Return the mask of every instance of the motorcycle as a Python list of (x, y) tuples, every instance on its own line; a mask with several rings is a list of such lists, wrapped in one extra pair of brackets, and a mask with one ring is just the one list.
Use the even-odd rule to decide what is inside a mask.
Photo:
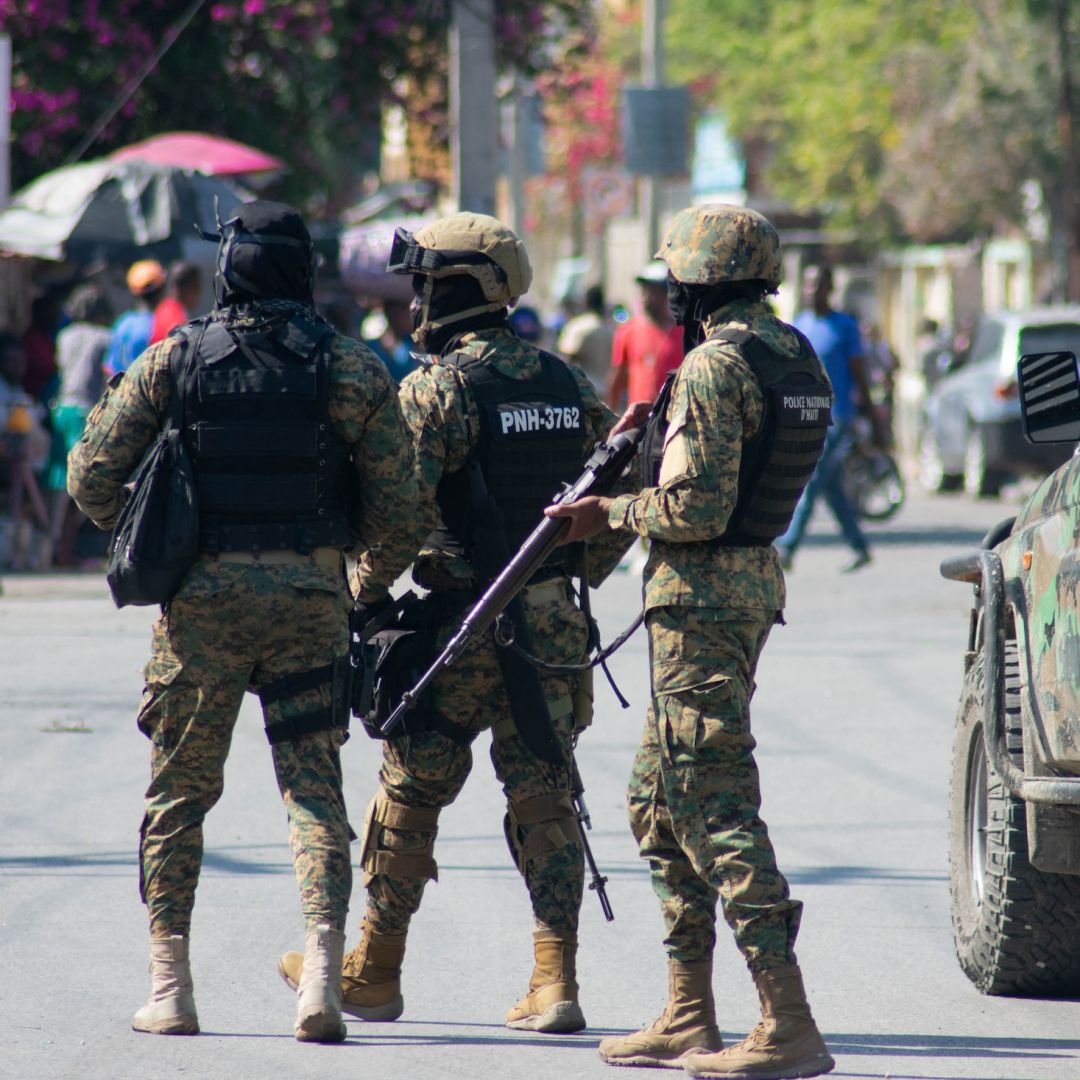
[(903, 504), (905, 495), (904, 482), (895, 458), (875, 441), (871, 422), (866, 416), (860, 416), (854, 424), (852, 445), (844, 463), (843, 479), (845, 491), (861, 517), (869, 521), (881, 522), (892, 518)]

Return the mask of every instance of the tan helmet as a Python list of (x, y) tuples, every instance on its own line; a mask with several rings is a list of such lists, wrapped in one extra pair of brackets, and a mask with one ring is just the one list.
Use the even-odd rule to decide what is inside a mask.
[(776, 229), (769, 220), (759, 213), (746, 207), (723, 204), (709, 204), (687, 208), (676, 215), (655, 258), (664, 260), (673, 277), (686, 284), (707, 285), (730, 281), (762, 280), (774, 287), (780, 283), (782, 276), (780, 242)]
[[(511, 306), (528, 290), (532, 281), (532, 271), (524, 245), (512, 230), (494, 217), (474, 212), (460, 212), (440, 219), (417, 230), (415, 234), (401, 228), (396, 231), (387, 267), (388, 273), (419, 274), (428, 278), (421, 300), (420, 320), (413, 337), (422, 345), (431, 332), (449, 324), (464, 321), (484, 313)], [(477, 280), (488, 304), (431, 320), (430, 303), (433, 279), (468, 274)]]
[[(523, 244), (512, 230), (494, 217), (473, 212), (461, 212), (441, 219), (418, 230), (414, 237), (416, 244), (427, 251), (440, 253), (445, 259), (445, 266), (431, 273), (438, 278), (453, 273), (467, 273), (477, 278), (487, 299), (507, 307), (528, 291), (532, 281), (532, 269)], [(487, 257), (479, 262), (455, 258), (459, 253), (466, 256), (478, 254)]]

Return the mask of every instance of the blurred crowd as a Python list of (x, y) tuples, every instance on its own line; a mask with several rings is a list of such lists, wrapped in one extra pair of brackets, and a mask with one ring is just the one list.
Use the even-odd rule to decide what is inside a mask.
[(100, 396), (106, 380), (124, 371), (146, 347), (192, 317), (199, 303), (203, 284), (201, 271), (193, 263), (178, 261), (167, 269), (153, 259), (133, 263), (126, 273), (127, 308), (119, 313), (104, 285), (90, 279), (66, 289), (52, 289), (32, 302), (29, 324), (22, 334), (0, 332), (0, 567), (27, 569), (74, 566), (86, 558), (97, 565), (103, 550), (99, 539), (80, 549), (77, 542), (83, 520), (66, 493), (66, 455), (81, 435), (86, 418)]
[[(166, 268), (154, 259), (142, 259), (126, 269), (126, 299), (116, 304), (115, 295), (93, 280), (43, 294), (33, 301), (29, 324), (21, 335), (0, 331), (0, 569), (31, 570), (101, 564), (106, 539), (86, 524), (66, 493), (66, 460), (107, 380), (123, 373), (144, 349), (196, 315), (205, 303), (205, 275), (196, 264), (179, 260)], [(547, 317), (525, 303), (511, 311), (511, 325), (519, 335), (578, 364), (610, 407), (620, 413), (630, 401), (654, 400), (667, 373), (680, 365), (685, 351), (682, 329), (674, 323), (668, 304), (666, 265), (656, 260), (642, 267), (636, 277), (637, 295), (630, 308), (607, 305), (601, 284), (591, 284), (560, 302), (557, 312)], [(359, 301), (346, 295), (322, 298), (320, 309), (340, 332), (367, 342), (399, 383), (420, 363), (411, 339), (412, 323), (408, 300), (398, 299)], [(897, 357), (874, 326), (863, 326), (864, 361), (872, 402), (886, 426), (880, 426), (875, 440), (889, 444)], [(936, 328), (926, 327), (927, 383), (937, 375), (946, 351)]]

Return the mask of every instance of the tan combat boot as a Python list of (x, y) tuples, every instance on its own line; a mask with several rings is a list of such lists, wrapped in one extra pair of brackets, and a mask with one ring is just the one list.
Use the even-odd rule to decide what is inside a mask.
[(194, 1000), (189, 958), (189, 941), (187, 937), (178, 936), (150, 940), (150, 969), (152, 980), (151, 996), (147, 1004), (138, 1010), (133, 1019), (132, 1028), (137, 1031), (170, 1035), (191, 1035), (200, 1033)]
[(342, 1042), (346, 1036), (346, 1030), (342, 1017), (342, 969), (345, 934), (321, 923), (306, 935), (304, 956), (298, 986), (297, 1018), (294, 1030), (296, 1040), (326, 1043)]
[(508, 1027), (548, 1033), (566, 1033), (580, 1031), (587, 1025), (578, 1001), (578, 986), (576, 980), (576, 961), (577, 939), (574, 934), (545, 929), (533, 932), (535, 963), (527, 994), (508, 1011), (505, 1022)]
[[(406, 940), (406, 934), (390, 935), (372, 931), (366, 921), (362, 924), (360, 943), (344, 958), (342, 976), (342, 1010), (349, 1015), (368, 1021), (394, 1021), (404, 1012), (400, 978)], [(278, 973), (293, 990), (298, 989), (304, 956), (297, 952), (287, 952), (278, 961)]]
[(699, 1049), (713, 1052), (722, 1049), (723, 1044), (715, 1018), (715, 1009), (711, 985), (712, 961), (689, 963), (669, 961), (669, 996), (667, 1006), (659, 1018), (649, 1027), (627, 1036), (610, 1037), (601, 1041), (598, 1050), (605, 1062), (615, 1065), (650, 1066), (681, 1068), (684, 1055)]
[(818, 1076), (832, 1070), (835, 1064), (813, 1020), (806, 998), (800, 971), (795, 964), (763, 970), (754, 976), (762, 1011), (762, 1020), (741, 1044), (717, 1053), (696, 1053), (686, 1057), (684, 1068), (692, 1076), (737, 1078), (749, 1080), (788, 1080)]

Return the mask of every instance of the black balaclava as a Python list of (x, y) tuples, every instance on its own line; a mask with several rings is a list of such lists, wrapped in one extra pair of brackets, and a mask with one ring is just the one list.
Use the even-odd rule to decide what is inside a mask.
[[(478, 279), (470, 275), (462, 274), (437, 279), (426, 313), (422, 309), (422, 297), (427, 275), (413, 274), (414, 299), (410, 309), (414, 332), (424, 320), (437, 322), (448, 316), (488, 304)], [(430, 329), (417, 344), (428, 353), (435, 355), (445, 355), (455, 347), (459, 337), (471, 331), (507, 325), (508, 309), (502, 308), (495, 311), (483, 312), (464, 320), (455, 320), (444, 326)]]
[(314, 251), (310, 235), (298, 212), (286, 204), (264, 200), (257, 200), (238, 207), (233, 217), (222, 225), (214, 289), (218, 307), (249, 303), (264, 299), (288, 299), (312, 305), (315, 273)]
[(767, 282), (758, 280), (723, 282), (710, 284), (689, 284), (679, 281), (668, 271), (667, 290), (668, 303), (675, 323), (683, 327), (684, 351), (688, 352), (702, 342), (702, 324), (709, 314), (738, 299), (760, 300), (769, 289)]

